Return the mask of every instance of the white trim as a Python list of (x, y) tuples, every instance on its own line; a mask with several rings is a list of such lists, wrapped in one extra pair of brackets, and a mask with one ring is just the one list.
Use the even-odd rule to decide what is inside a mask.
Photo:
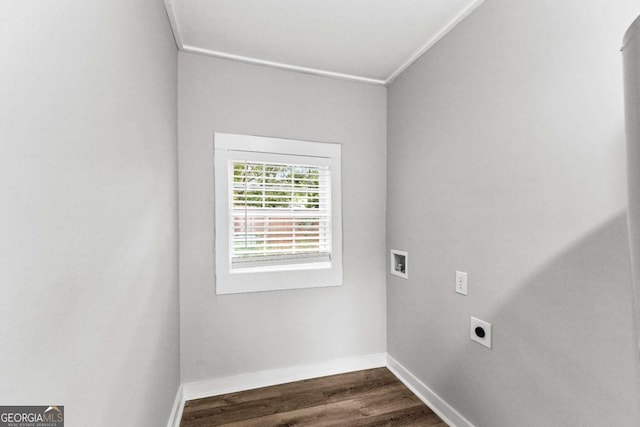
[[(215, 215), (214, 223), (215, 265), (215, 289), (217, 295), (280, 290), (341, 286), (343, 282), (342, 251), (341, 144), (300, 141), (285, 139), (221, 133), (214, 133), (214, 159)], [(233, 236), (231, 216), (233, 211), (231, 196), (232, 170), (228, 160), (240, 158), (241, 152), (251, 158), (251, 152), (262, 152), (264, 159), (271, 159), (275, 156), (294, 155), (304, 159), (304, 164), (329, 164), (331, 169), (330, 178), (331, 199), (329, 224), (331, 228), (331, 236), (329, 241), (331, 258), (328, 263), (292, 267), (241, 272), (232, 268), (231, 255), (233, 251)]]
[(465, 18), (484, 2), (484, 0), (476, 0), (459, 13), (434, 36), (430, 39), (407, 60), (403, 63), (385, 79), (380, 79), (300, 66), (222, 52), (183, 44), (180, 28), (173, 5), (172, 0), (164, 0), (165, 6), (176, 44), (179, 50), (189, 53), (232, 60), (250, 64), (267, 66), (296, 72), (375, 85), (386, 86), (393, 82), (401, 73), (420, 57)]
[(391, 74), (384, 82), (385, 87), (391, 83), (407, 68), (422, 56), (427, 51), (432, 47), (458, 24), (484, 2), (484, 0), (475, 0), (474, 2), (460, 12), (433, 37), (429, 40), (406, 61)]
[(213, 379), (205, 381), (185, 384), (182, 386), (184, 401), (270, 386), (308, 379), (321, 377), (368, 369), (383, 367), (387, 366), (387, 353), (381, 353), (336, 360), (310, 365), (297, 366)]
[(183, 45), (181, 50), (190, 53), (197, 54), (219, 58), (227, 59), (250, 64), (268, 66), (281, 69), (332, 78), (347, 80), (376, 85), (385, 85), (385, 80), (378, 79), (325, 70), (299, 66), (256, 58), (232, 54), (224, 52), (205, 49), (187, 45)]
[(432, 390), (422, 382), (403, 366), (392, 357), (387, 354), (387, 368), (447, 424), (452, 427), (473, 427), (475, 426)]
[(174, 8), (173, 7), (172, 0), (164, 0), (165, 7), (173, 34), (176, 45), (179, 50), (183, 49), (183, 45), (181, 36), (181, 32), (177, 20)]
[(446, 423), (452, 427), (475, 427), (474, 425), (391, 356), (386, 353), (379, 353), (355, 357), (335, 360), (311, 365), (303, 365), (244, 374), (184, 384), (179, 387), (167, 427), (179, 427), (184, 407), (186, 401), (287, 383), (374, 368), (386, 367), (424, 403)]
[(244, 151), (266, 153), (277, 153), (291, 155), (321, 157), (330, 157), (341, 158), (341, 144), (337, 143), (317, 142), (252, 135), (235, 134), (215, 132), (215, 148), (236, 151)]
[(183, 390), (183, 386), (181, 385), (177, 389), (176, 397), (174, 401), (167, 425), (167, 427), (179, 427), (181, 420), (183, 412), (185, 402)]

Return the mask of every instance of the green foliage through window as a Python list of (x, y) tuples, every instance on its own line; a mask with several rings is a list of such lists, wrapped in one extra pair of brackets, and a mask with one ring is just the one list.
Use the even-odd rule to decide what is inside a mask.
[(320, 204), (320, 172), (318, 167), (294, 165), (284, 165), (250, 162), (233, 162), (233, 187), (234, 207), (268, 208), (285, 209), (318, 209)]
[(330, 238), (330, 199), (329, 168), (325, 166), (312, 166), (245, 161), (233, 161), (233, 182), (232, 186), (233, 208), (233, 257), (270, 256), (278, 256), (282, 254), (291, 254), (328, 253)]

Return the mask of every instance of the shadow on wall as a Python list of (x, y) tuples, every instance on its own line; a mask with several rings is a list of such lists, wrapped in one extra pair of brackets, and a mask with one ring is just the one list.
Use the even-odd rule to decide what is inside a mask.
[[(494, 408), (502, 401), (518, 407), (508, 414), (526, 414), (526, 425), (547, 425), (551, 419), (559, 423), (571, 421), (571, 425), (594, 425), (606, 414), (617, 414), (615, 425), (636, 425), (639, 412), (637, 398), (638, 368), (635, 364), (632, 297), (626, 215), (626, 211), (617, 215), (553, 259), (524, 281), (518, 292), (494, 313), (484, 319), (494, 324), (492, 352), (468, 340), (465, 359), (460, 358), (437, 379), (436, 390), (446, 390), (449, 396), (466, 395), (466, 407), (459, 407), (462, 413), (486, 415), (492, 419), (470, 419), (478, 425), (513, 425), (524, 420), (496, 419), (496, 415), (506, 417), (505, 411), (487, 410), (486, 404)], [(453, 390), (447, 373), (466, 372), (469, 379), (464, 389)], [(481, 387), (473, 385), (474, 369), (495, 373), (494, 381)]]

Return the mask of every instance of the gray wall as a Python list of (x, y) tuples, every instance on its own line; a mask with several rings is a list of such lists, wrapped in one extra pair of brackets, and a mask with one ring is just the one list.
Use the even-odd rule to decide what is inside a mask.
[(631, 269), (634, 286), (634, 290), (636, 317), (636, 325), (640, 325), (640, 303), (639, 299), (640, 293), (640, 14), (625, 34), (623, 47), (624, 67), (625, 111), (625, 123), (627, 147), (627, 167), (628, 197), (629, 201), (628, 212), (631, 260)]
[[(179, 164), (181, 347), (183, 381), (188, 382), (386, 351), (385, 232), (386, 88), (324, 78), (189, 54), (179, 53)], [(342, 287), (309, 289), (215, 296), (213, 239), (214, 235), (213, 132), (241, 133), (318, 141), (343, 143), (343, 175), (344, 281)]]
[(68, 426), (111, 426), (121, 421), (130, 426), (158, 426), (166, 424), (179, 382), (177, 240), (177, 75), (177, 53), (161, 0), (59, 1), (29, 1), (5, 2), (0, 19), (0, 201), (0, 247), (2, 296), (0, 300), (0, 405), (64, 404)]
[[(627, 238), (624, 130), (620, 45), (623, 33), (640, 9), (636, 0), (603, 1), (555, 0), (489, 0), (411, 67), (388, 90), (388, 246), (410, 251), (409, 281), (388, 275), (388, 352), (477, 426), (635, 426), (640, 424), (637, 360), (635, 353)], [(494, 323), (494, 347), (491, 351), (469, 340), (469, 315)], [(469, 296), (454, 293), (455, 270), (469, 272)]]

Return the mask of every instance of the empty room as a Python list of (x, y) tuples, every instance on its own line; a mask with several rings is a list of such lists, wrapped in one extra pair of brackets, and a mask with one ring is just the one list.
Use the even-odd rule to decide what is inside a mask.
[(0, 427), (423, 426), (445, 427), (640, 426), (640, 3), (633, 0), (17, 0), (5, 2), (0, 22), (0, 261)]

